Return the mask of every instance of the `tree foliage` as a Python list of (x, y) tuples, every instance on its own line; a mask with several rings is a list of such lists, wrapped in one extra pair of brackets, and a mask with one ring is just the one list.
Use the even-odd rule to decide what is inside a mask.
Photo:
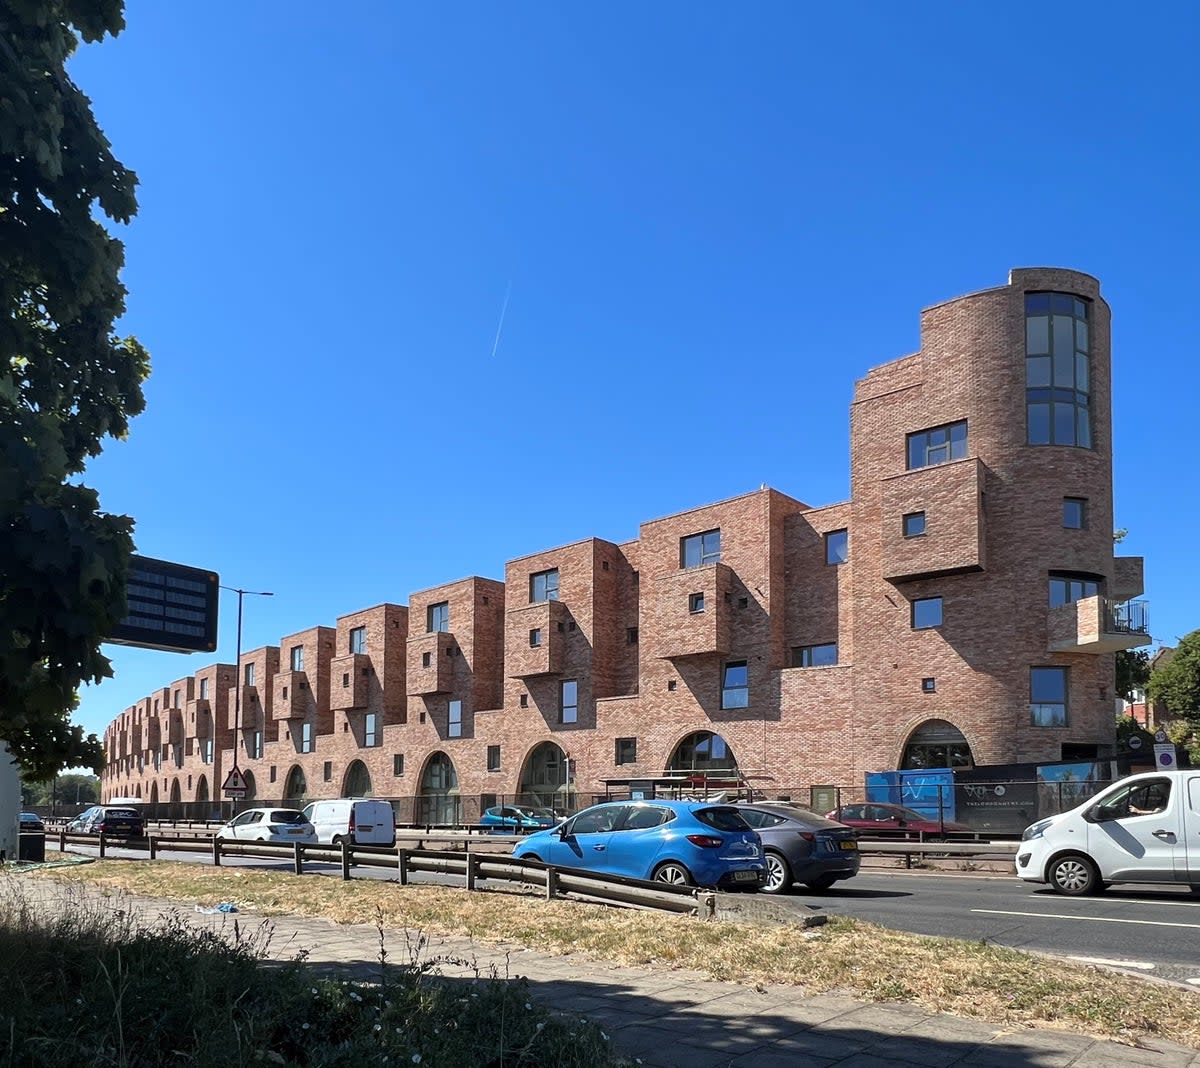
[(76, 773), (72, 773), (58, 776), (45, 782), (27, 783), (23, 786), (23, 803), (32, 806), (46, 806), (55, 802), (69, 804), (94, 804), (100, 801), (100, 780), (94, 776)]
[(1173, 655), (1166, 664), (1155, 669), (1151, 674), (1147, 687), (1148, 698), (1155, 704), (1161, 703), (1169, 713), (1182, 717), (1195, 725), (1200, 725), (1200, 630), (1196, 630), (1181, 639)]
[(90, 102), (68, 78), (64, 65), (81, 40), (94, 42), (123, 29), (123, 0), (0, 0), (0, 735), (30, 778), (44, 780), (66, 765), (101, 767), (101, 744), (69, 721), (80, 684), (112, 675), (99, 644), (125, 614), (125, 586), (132, 545), (132, 520), (100, 512), (97, 493), (78, 482), (88, 460), (99, 454), (106, 436), (124, 437), (129, 419), (143, 409), (142, 383), (148, 373), (148, 354), (134, 338), (117, 338), (113, 325), (124, 313), (123, 245), (109, 235), (98, 215), (126, 223), (136, 211), (136, 176), (117, 161), (93, 116)]
[(1117, 651), (1115, 658), (1116, 679), (1115, 684), (1117, 695), (1127, 700), (1132, 700), (1135, 691), (1144, 690), (1150, 677), (1150, 655), (1148, 651), (1141, 649)]

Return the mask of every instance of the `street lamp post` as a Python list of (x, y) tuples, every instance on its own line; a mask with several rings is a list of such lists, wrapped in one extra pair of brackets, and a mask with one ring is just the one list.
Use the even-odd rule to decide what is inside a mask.
[(260, 596), (273, 596), (273, 592), (265, 591), (251, 591), (239, 588), (221, 586), (221, 588), (238, 595), (235, 673), (234, 741), (232, 770), (239, 771), (238, 752), (240, 737), (240, 694), (242, 682), (240, 658), (241, 650), (243, 607), (243, 599), (245, 595)]

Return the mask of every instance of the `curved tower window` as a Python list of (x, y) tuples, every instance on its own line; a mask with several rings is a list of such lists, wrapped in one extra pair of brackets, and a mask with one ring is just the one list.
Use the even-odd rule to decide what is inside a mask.
[(1025, 297), (1027, 412), (1027, 443), (1031, 445), (1064, 445), (1090, 448), (1092, 444), (1090, 420), (1089, 303), (1077, 297), (1060, 293), (1028, 293)]
[(962, 733), (948, 721), (935, 719), (927, 721), (914, 731), (906, 745), (901, 763), (901, 770), (912, 770), (942, 768), (964, 768), (973, 766), (973, 760), (969, 745)]
[(1102, 578), (1090, 575), (1067, 572), (1051, 572), (1049, 576), (1049, 606), (1052, 608), (1097, 595), (1102, 591)]

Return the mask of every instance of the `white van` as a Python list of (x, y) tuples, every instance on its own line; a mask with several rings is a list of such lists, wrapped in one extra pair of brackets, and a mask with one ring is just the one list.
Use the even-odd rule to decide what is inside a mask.
[(1114, 883), (1159, 883), (1200, 892), (1200, 769), (1143, 773), (1124, 778), (1072, 810), (1039, 821), (1026, 828), (1016, 856), (1016, 874), (1025, 881), (1048, 884), (1057, 892), (1071, 896), (1097, 892)]
[(375, 845), (392, 847), (395, 843), (395, 821), (391, 805), (385, 801), (361, 798), (343, 798), (311, 802), (302, 811), (316, 831), (318, 842), (324, 844), (340, 844), (342, 840), (354, 845)]

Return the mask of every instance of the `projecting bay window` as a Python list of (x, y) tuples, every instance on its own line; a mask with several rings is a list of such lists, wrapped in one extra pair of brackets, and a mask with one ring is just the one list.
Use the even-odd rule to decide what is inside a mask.
[(1049, 607), (1053, 608), (1089, 597), (1096, 596), (1100, 593), (1100, 583), (1097, 579), (1084, 575), (1075, 575), (1068, 573), (1051, 573), (1049, 579)]
[(705, 566), (721, 562), (721, 537), (719, 528), (681, 538), (681, 567), (686, 568)]
[(1025, 295), (1027, 416), (1027, 443), (1031, 445), (1063, 445), (1090, 448), (1092, 444), (1090, 421), (1089, 303), (1067, 293), (1030, 293)]
[(530, 575), (530, 603), (559, 599), (559, 571), (555, 569), (544, 571)]
[(907, 468), (911, 470), (964, 458), (967, 454), (967, 421), (962, 421), (925, 430), (907, 435)]

